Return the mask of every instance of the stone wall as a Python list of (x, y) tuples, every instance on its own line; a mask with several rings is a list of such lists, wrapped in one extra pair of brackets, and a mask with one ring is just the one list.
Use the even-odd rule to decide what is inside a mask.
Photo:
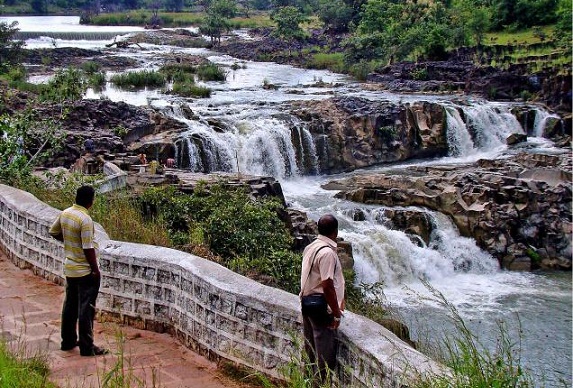
[[(212, 359), (227, 360), (280, 379), (280, 366), (289, 362), (292, 355), (299, 354), (293, 339), (300, 339), (301, 325), (297, 296), (283, 291), (265, 286), (235, 273), (217, 264), (193, 255), (167, 248), (110, 240), (98, 224), (95, 237), (99, 244), (99, 258), (103, 277), (98, 304), (99, 319), (113, 319), (142, 328), (169, 332), (178, 338), (188, 347)], [(385, 328), (363, 317), (347, 312), (341, 326), (340, 365), (338, 373), (343, 387), (399, 387), (418, 374), (443, 373), (442, 367), (402, 342)], [(0, 184), (0, 247), (14, 263), (23, 268), (31, 268), (36, 274), (63, 285), (62, 270), (63, 245), (49, 236), (48, 228), (60, 212), (41, 202), (31, 194)]]

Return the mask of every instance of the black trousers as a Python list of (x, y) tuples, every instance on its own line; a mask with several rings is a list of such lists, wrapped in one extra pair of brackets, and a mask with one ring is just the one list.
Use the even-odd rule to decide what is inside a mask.
[[(61, 328), (62, 348), (72, 348), (78, 341), (81, 354), (92, 352), (94, 346), (93, 329), (93, 323), (95, 316), (96, 301), (100, 286), (100, 279), (90, 275), (78, 278), (66, 277), (65, 298), (62, 311)], [(76, 332), (76, 324), (78, 328), (78, 332)]]
[(333, 372), (336, 366), (336, 362), (338, 345), (338, 330), (330, 328), (323, 323), (303, 314), (303, 328), (305, 340), (305, 349), (312, 372), (313, 386), (324, 385), (329, 379), (329, 374)]

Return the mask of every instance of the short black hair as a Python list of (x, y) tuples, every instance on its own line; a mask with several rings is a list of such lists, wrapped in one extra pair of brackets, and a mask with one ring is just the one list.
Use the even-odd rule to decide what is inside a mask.
[(318, 222), (318, 228), (319, 234), (323, 235), (324, 236), (328, 236), (338, 230), (338, 221), (333, 215), (329, 214), (328, 214), (321, 216)]
[(85, 207), (89, 206), (93, 203), (95, 195), (95, 191), (93, 187), (88, 185), (85, 185), (78, 188), (76, 195), (75, 203), (78, 205)]

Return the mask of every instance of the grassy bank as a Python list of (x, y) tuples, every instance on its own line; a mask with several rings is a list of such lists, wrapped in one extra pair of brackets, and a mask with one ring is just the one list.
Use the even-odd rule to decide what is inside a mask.
[(5, 338), (0, 338), (0, 387), (14, 387), (41, 388), (56, 388), (58, 387), (48, 381), (49, 369), (48, 362), (46, 354), (28, 354), (25, 344), (17, 343), (17, 348), (13, 349)]
[[(91, 16), (88, 24), (104, 26), (114, 25), (138, 26), (142, 27), (150, 23), (152, 16), (152, 12), (144, 10), (116, 13), (108, 13)], [(161, 21), (161, 27), (182, 27), (199, 26), (205, 21), (205, 14), (201, 12), (159, 12), (158, 16)], [(232, 29), (269, 27), (274, 26), (274, 22), (272, 22), (267, 12), (259, 12), (251, 14), (249, 18), (243, 17), (237, 17), (230, 19), (230, 25)]]

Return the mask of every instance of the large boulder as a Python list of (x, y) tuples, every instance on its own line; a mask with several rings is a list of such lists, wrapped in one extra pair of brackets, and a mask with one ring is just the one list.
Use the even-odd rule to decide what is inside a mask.
[[(316, 145), (320, 172), (328, 174), (346, 171), (387, 162), (401, 161), (413, 158), (427, 158), (445, 156), (448, 151), (445, 123), (445, 113), (441, 105), (425, 102), (406, 104), (398, 104), (386, 101), (372, 101), (362, 98), (343, 97), (317, 101), (292, 102), (291, 113), (307, 124)], [(297, 140), (293, 139), (295, 145)]]

